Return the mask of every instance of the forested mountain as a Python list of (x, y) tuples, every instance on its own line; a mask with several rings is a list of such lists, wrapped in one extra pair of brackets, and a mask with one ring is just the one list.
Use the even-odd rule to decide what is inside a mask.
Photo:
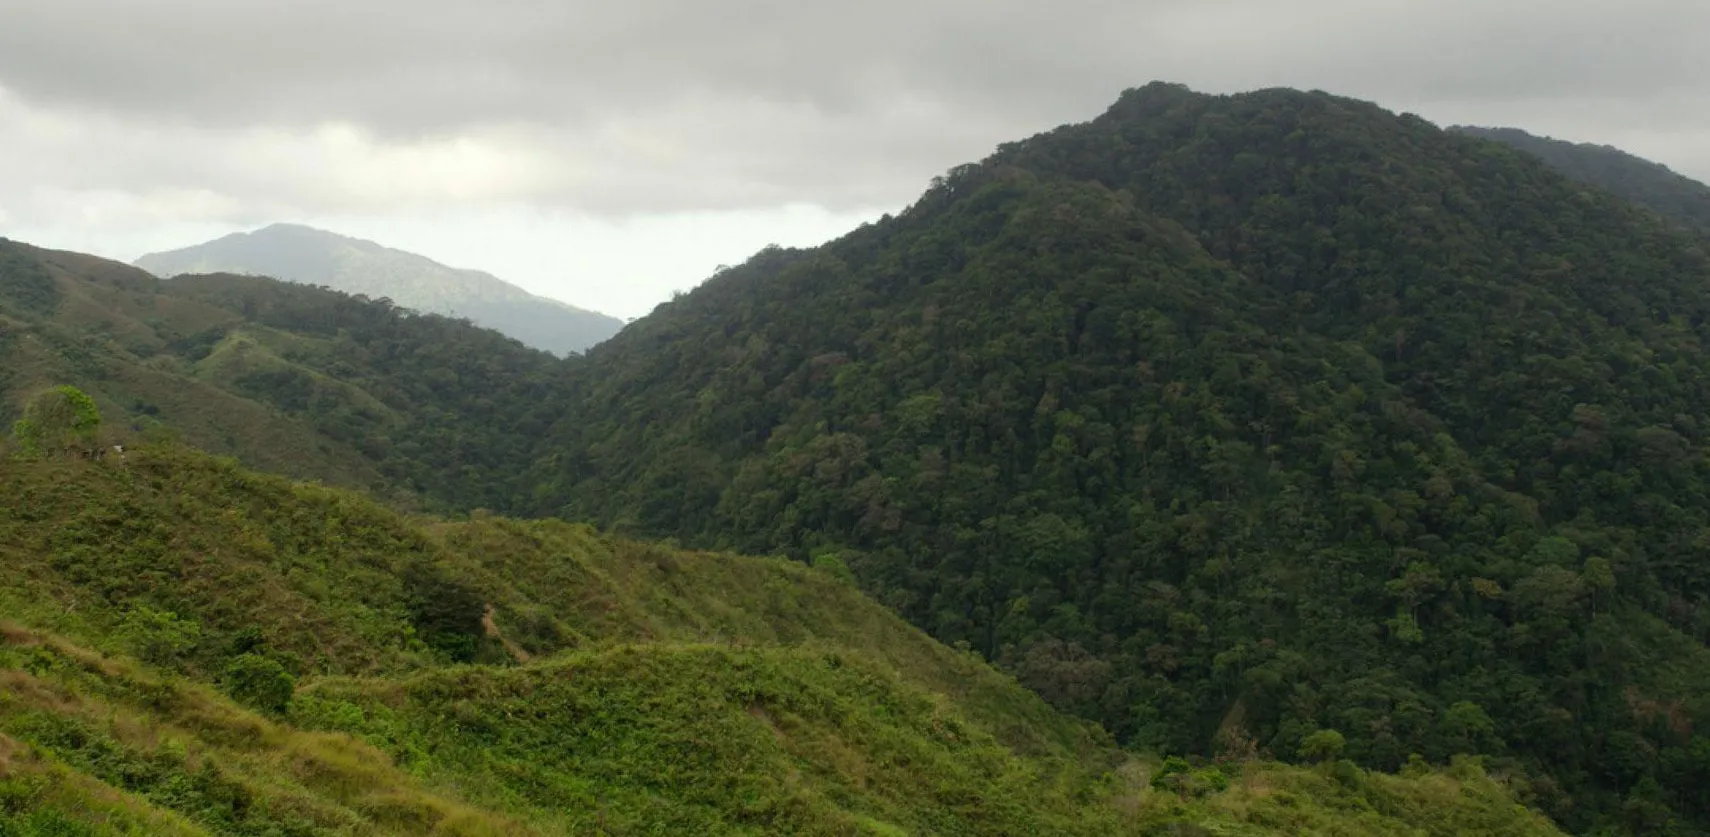
[(1365, 773), (1337, 757), (1331, 740), (1312, 769), (1290, 768), (1238, 754), (1214, 766), (1131, 758), (970, 655), (941, 646), (864, 597), (835, 570), (632, 543), (558, 521), (408, 519), (355, 494), (264, 477), (170, 446), (144, 446), (101, 461), (0, 457), (0, 835), (31, 837), (98, 835), (569, 835), (573, 834), (1008, 835), (1430, 835), (1560, 835), (1542, 816), (1517, 805), (1508, 785), (1466, 760), (1440, 772), (1415, 764), (1403, 777)]
[(266, 276), (326, 287), (375, 299), (387, 298), (402, 307), (469, 320), (515, 338), (528, 345), (560, 355), (582, 351), (610, 337), (624, 326), (619, 319), (532, 294), (482, 271), (451, 268), (423, 256), (300, 225), (274, 224), (249, 233), (236, 233), (195, 246), (142, 256), (134, 264), (163, 278), (186, 274), (229, 273)]
[[(763, 251), (579, 357), (561, 360), (469, 324), (306, 285), (224, 274), (160, 281), (121, 264), (0, 243), (0, 420), (57, 383), (81, 386), (127, 439), (170, 435), (273, 471), (376, 489), (392, 504), (561, 516), (685, 544), (848, 566), (868, 593), (935, 637), (993, 661), (1058, 709), (1097, 721), (1133, 752), (1324, 761), (1310, 772), (1254, 765), (1225, 794), (1205, 769), (1130, 764), (973, 662), (882, 624), (859, 596), (802, 592), (803, 569), (644, 547), (546, 523), (404, 521), (350, 495), (270, 482), (175, 453), (93, 463), (0, 460), (14, 504), (0, 505), (0, 613), (26, 626), (1, 630), (0, 670), (29, 700), (0, 701), (0, 829), (130, 792), (149, 829), (252, 834), (281, 810), (317, 827), (385, 833), (676, 829), (992, 833), (1213, 833), (1524, 833), (1507, 793), (1464, 761), (1447, 774), (1417, 775), (1473, 752), (1522, 798), (1577, 833), (1710, 835), (1710, 465), (1703, 453), (1710, 427), (1710, 240), (1511, 148), (1328, 94), (1275, 90), (1220, 98), (1158, 84), (1126, 93), (1104, 116), (1013, 144), (944, 176), (913, 207), (818, 249)], [(207, 691), (209, 684), (249, 701), (273, 694), (266, 721)], [(560, 760), (536, 744), (569, 737), (592, 748)], [(861, 658), (819, 672), (824, 640)], [(163, 745), (130, 732), (162, 726), (183, 732)], [(347, 772), (380, 752), (396, 768)]]
[(89, 392), (107, 416), (113, 439), (168, 431), (205, 450), (238, 457), (252, 467), (377, 491), (409, 504), (456, 508), (511, 505), (513, 477), (531, 461), (536, 441), (555, 415), (562, 361), (491, 331), (439, 316), (421, 315), (361, 297), (258, 277), (211, 275), (163, 281), (125, 265), (72, 253), (42, 250), (0, 239), (0, 405), (0, 424), (8, 428), (25, 401), (40, 389), (69, 382)]
[(1524, 780), (1552, 816), (1579, 833), (1710, 834), (1710, 461), (1710, 263), (1706, 240), (1601, 191), (1588, 191), (1530, 155), (1333, 95), (1276, 90), (1216, 98), (1162, 83), (1128, 92), (1100, 118), (1006, 146), (984, 162), (954, 169), (910, 208), (816, 250), (769, 250), (638, 321), (576, 365), (531, 509), (699, 545), (846, 560), (868, 591), (943, 641), (968, 644), (1061, 708), (1101, 722), (1125, 744), (1204, 754), (1248, 736), (1282, 758), (1310, 752), (1319, 730), (1336, 730), (1357, 762), (1386, 769), (1473, 751)]
[(1710, 231), (1710, 186), (1676, 173), (1665, 166), (1609, 146), (1570, 142), (1533, 135), (1520, 129), (1459, 126), (1450, 129), (1467, 135), (1499, 142), (1535, 155), (1575, 180), (1607, 190), (1634, 203), (1647, 207), (1670, 219), (1699, 230)]

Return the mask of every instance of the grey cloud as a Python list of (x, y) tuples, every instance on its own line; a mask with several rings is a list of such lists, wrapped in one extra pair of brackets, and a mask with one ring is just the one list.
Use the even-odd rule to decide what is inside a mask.
[(124, 154), (86, 174), (129, 189), (213, 189), (242, 202), (263, 193), (323, 209), (360, 204), (345, 187), (309, 162), (286, 177), (248, 171), (234, 143), (251, 142), (255, 130), (307, 136), (328, 122), (357, 126), (378, 145), (402, 148), (503, 134), (500, 151), (527, 153), (540, 169), (493, 187), (495, 196), (620, 213), (810, 201), (835, 208), (905, 202), (934, 172), (987, 153), (996, 143), (1095, 114), (1122, 89), (1162, 77), (1213, 91), (1284, 85), (1328, 89), (1448, 121), (1505, 122), (1579, 139), (1625, 136), (1646, 147), (1678, 149), (1677, 169), (1710, 177), (1710, 157), (1699, 140), (1710, 134), (1710, 53), (1699, 44), (1710, 28), (1710, 5), (1698, 0), (1506, 0), (1316, 0), (1286, 3), (1269, 0), (1032, 0), (877, 0), (841, 3), (768, 0), (627, 0), (623, 2), (351, 0), (55, 0), (8, 11), (0, 31), (0, 86), (37, 111), (89, 119), (122, 133), (134, 125), (176, 133), (183, 148)]
[(1526, 95), (1572, 90), (1631, 93), (1696, 82), (1710, 63), (1699, 43), (1710, 27), (1710, 6), (1690, 0), (1573, 0), (1316, 2), (1029, 0), (876, 0), (860, 3), (664, 0), (571, 3), (524, 0), (425, 3), (418, 0), (258, 2), (254, 0), (56, 0), (9, 13), (0, 33), (0, 79), (23, 96), (220, 124), (339, 119), (382, 130), (435, 131), (486, 121), (575, 120), (615, 107), (639, 109), (680, 96), (725, 95), (814, 104), (834, 113), (866, 109), (901, 90), (934, 91), (951, 100), (1004, 101), (1017, 110), (1043, 109), (1065, 96), (1082, 99), (1173, 73), (1229, 82), (1308, 71), (1347, 84), (1470, 97)]
[(718, 4), (661, 0), (576, 5), (512, 0), (486, 3), (306, 2), (291, 4), (173, 0), (145, 4), (107, 0), (57, 0), (13, 16), (0, 31), (0, 80), (23, 97), (223, 126), (348, 120), (384, 133), (432, 133), (490, 121), (573, 123), (617, 111), (640, 111), (684, 97), (759, 98), (783, 104), (809, 104), (835, 114), (865, 111), (903, 90), (981, 91), (1008, 78), (1026, 80), (1079, 60), (1032, 41), (1050, 21), (1013, 4), (943, 2), (920, 8), (893, 2), (841, 5), (738, 0)]

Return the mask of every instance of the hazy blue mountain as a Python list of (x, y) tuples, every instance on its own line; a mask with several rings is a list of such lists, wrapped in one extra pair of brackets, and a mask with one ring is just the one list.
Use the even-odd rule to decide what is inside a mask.
[(532, 294), (483, 271), (452, 268), (423, 256), (305, 226), (276, 224), (248, 233), (235, 233), (200, 245), (142, 256), (134, 264), (161, 277), (222, 272), (264, 275), (377, 298), (386, 297), (398, 305), (420, 311), (461, 317), (508, 335), (533, 347), (560, 354), (583, 351), (613, 335), (623, 326), (622, 320)]
[(1710, 186), (1677, 173), (1665, 166), (1610, 146), (1572, 142), (1534, 135), (1520, 129), (1460, 126), (1450, 129), (1463, 134), (1496, 141), (1534, 155), (1575, 180), (1603, 189), (1654, 211), (1676, 222), (1701, 230), (1710, 230)]

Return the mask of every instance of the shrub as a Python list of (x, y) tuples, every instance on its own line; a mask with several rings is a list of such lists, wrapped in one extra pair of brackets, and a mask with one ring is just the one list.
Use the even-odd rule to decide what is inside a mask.
[(1302, 742), (1299, 748), (1299, 754), (1302, 759), (1318, 762), (1331, 762), (1341, 757), (1346, 745), (1345, 737), (1337, 730), (1320, 730), (1307, 736)]
[(823, 551), (814, 555), (812, 559), (812, 566), (816, 569), (829, 575), (841, 582), (852, 586), (856, 584), (855, 577), (845, 561), (834, 551)]
[(78, 449), (92, 450), (102, 420), (93, 399), (74, 386), (62, 385), (34, 396), (25, 407), (24, 416), (13, 425), (13, 433), (19, 445), (27, 455), (36, 456), (64, 453)]
[(1195, 769), (1182, 757), (1168, 757), (1151, 780), (1151, 787), (1157, 790), (1173, 792), (1183, 799), (1202, 796), (1225, 790), (1229, 787), (1229, 779), (1221, 769), (1214, 767)]
[(221, 674), (220, 685), (233, 699), (258, 710), (281, 715), (287, 707), (294, 692), (295, 680), (279, 662), (267, 657), (251, 653), (245, 653), (232, 659)]
[(201, 626), (197, 622), (183, 619), (173, 612), (157, 610), (146, 606), (137, 606), (128, 613), (118, 633), (121, 640), (139, 659), (155, 665), (168, 666), (177, 662), (201, 641)]

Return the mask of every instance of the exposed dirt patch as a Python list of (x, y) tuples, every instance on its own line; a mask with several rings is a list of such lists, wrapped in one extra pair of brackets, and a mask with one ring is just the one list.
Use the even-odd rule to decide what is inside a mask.
[(0, 670), (0, 691), (27, 707), (41, 709), (60, 714), (71, 714), (81, 710), (83, 703), (80, 698), (22, 671), (16, 670)]
[(0, 734), (0, 778), (5, 778), (11, 775), (15, 769), (14, 759), (20, 749), (20, 745), (14, 740), (3, 734)]
[(481, 620), (485, 635), (500, 642), (510, 655), (520, 663), (526, 663), (533, 657), (530, 653), (503, 635), (494, 619), (495, 613), (493, 606), (489, 603), (485, 605), (485, 610)]
[(0, 623), (0, 644), (24, 647), (34, 646), (41, 644), (40, 638), (33, 632), (28, 629), (14, 623)]
[(778, 726), (775, 720), (767, 710), (760, 703), (750, 703), (746, 708), (747, 714), (765, 724), (771, 732), (780, 742), (784, 741), (788, 738)]

